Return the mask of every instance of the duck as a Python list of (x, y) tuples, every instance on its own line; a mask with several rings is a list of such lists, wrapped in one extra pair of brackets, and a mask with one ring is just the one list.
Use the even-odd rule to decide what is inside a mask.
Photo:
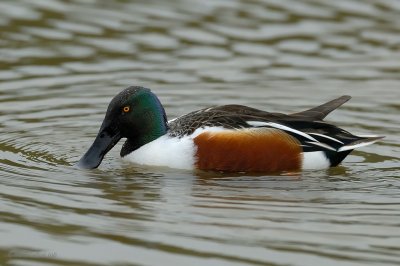
[(92, 144), (75, 166), (82, 169), (93, 169), (99, 166), (108, 152), (122, 139), (126, 139), (120, 151), (120, 157), (137, 164), (151, 166), (162, 166), (179, 169), (230, 172), (261, 172), (266, 173), (299, 172), (303, 170), (324, 169), (339, 165), (350, 152), (357, 148), (372, 144), (384, 137), (373, 135), (354, 135), (345, 130), (324, 121), (323, 120), (328, 114), (349, 100), (351, 96), (345, 95), (313, 108), (301, 112), (286, 114), (265, 111), (242, 105), (233, 104), (204, 108), (168, 121), (165, 110), (159, 99), (150, 89), (139, 86), (132, 86), (123, 90), (111, 100), (98, 133)]

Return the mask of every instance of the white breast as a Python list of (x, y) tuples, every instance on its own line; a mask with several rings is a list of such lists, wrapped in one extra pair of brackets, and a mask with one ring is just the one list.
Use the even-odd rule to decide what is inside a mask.
[(165, 166), (173, 168), (182, 169), (187, 169), (189, 170), (194, 169), (194, 159), (195, 149), (193, 139), (187, 136), (180, 138), (176, 138), (165, 135), (153, 141), (144, 145), (138, 149), (127, 155), (123, 158), (128, 160), (139, 164), (161, 166)]

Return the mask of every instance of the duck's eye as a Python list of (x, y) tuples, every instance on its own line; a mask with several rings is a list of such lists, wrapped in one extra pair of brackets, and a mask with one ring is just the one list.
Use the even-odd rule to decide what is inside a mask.
[(123, 106), (123, 111), (124, 113), (128, 113), (130, 111), (130, 107), (129, 106), (125, 106), (124, 108)]

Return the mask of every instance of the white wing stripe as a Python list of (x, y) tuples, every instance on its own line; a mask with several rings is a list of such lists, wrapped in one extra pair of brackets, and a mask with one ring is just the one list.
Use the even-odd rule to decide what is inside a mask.
[(333, 151), (337, 151), (336, 149), (324, 143), (318, 142), (308, 142), (306, 143), (312, 144), (316, 146), (322, 147)]
[(267, 122), (257, 121), (246, 121), (247, 124), (251, 126), (258, 127), (267, 126), (268, 124)]
[(338, 153), (339, 152), (350, 150), (361, 147), (369, 145), (374, 143), (378, 141), (380, 139), (375, 139), (375, 140), (364, 142), (362, 142), (360, 143), (347, 145), (342, 147), (338, 149)]
[(339, 143), (344, 144), (343, 142), (339, 140), (332, 137), (317, 133), (310, 133), (308, 134), (313, 135), (323, 137), (334, 141)]
[(298, 130), (285, 126), (277, 123), (271, 122), (250, 121), (246, 121), (246, 123), (252, 126), (258, 127), (261, 126), (268, 126), (286, 131), (288, 131), (297, 134), (313, 141), (318, 142), (318, 140), (307, 134)]

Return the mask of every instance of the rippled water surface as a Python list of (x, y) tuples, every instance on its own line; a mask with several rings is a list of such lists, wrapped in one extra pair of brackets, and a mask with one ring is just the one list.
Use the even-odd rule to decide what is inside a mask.
[[(400, 265), (400, 138), (400, 0), (277, 1), (271, 0), (104, 1), (98, 0), (1, 0), (0, 8), (0, 265), (353, 265)], [(99, 169), (91, 171), (76, 170), (72, 166), (90, 144), (98, 130), (108, 103), (117, 92), (132, 84), (150, 87), (158, 94), (170, 118), (200, 108), (219, 104), (238, 103), (277, 112), (297, 112), (344, 94), (353, 95), (351, 101), (329, 116), (328, 120), (352, 132), (386, 135), (383, 141), (352, 153), (341, 166), (324, 171), (315, 171), (286, 176), (255, 176), (189, 171), (132, 165), (119, 159), (119, 146), (109, 154)]]

